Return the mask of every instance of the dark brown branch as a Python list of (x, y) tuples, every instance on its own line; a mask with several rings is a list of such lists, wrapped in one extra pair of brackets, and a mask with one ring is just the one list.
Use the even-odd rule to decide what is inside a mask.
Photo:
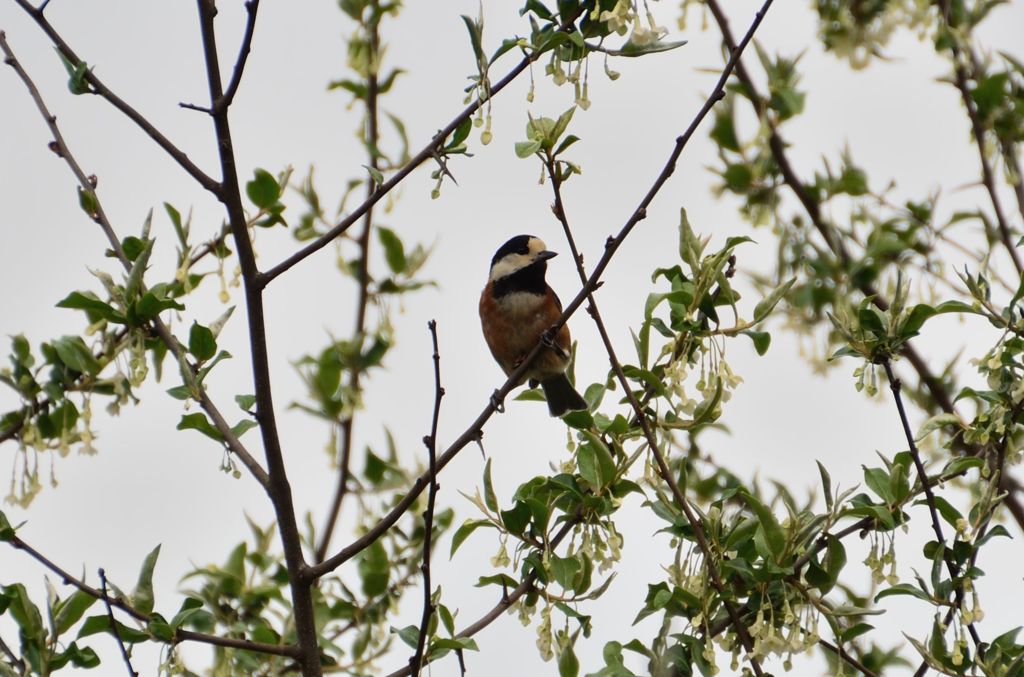
[[(392, 190), (424, 162), (434, 157), (443, 143), (461, 124), (467, 120), (487, 101), (492, 99), (543, 54), (539, 51), (535, 51), (525, 57), (499, 81), (490, 87), (488, 96), (479, 98), (471, 103), (447, 125), (433, 136), (428, 143), (370, 195), (366, 200), (326, 233), (260, 275), (258, 282), (260, 287), (264, 287), (274, 279), (328, 244), (343, 233), (357, 221), (374, 205)], [(567, 31), (573, 26), (576, 19), (583, 10), (582, 6), (573, 16), (567, 18), (562, 22), (560, 30)]]
[[(919, 480), (922, 484), (931, 519), (931, 525), (935, 535), (938, 547), (942, 548), (943, 558), (955, 592), (956, 607), (961, 608), (963, 600), (963, 589), (962, 580), (958, 580), (960, 573), (953, 559), (951, 550), (947, 548), (933, 490), (928, 480), (928, 476), (915, 442), (901, 396), (901, 383), (894, 373), (890, 362), (887, 358), (882, 363), (886, 373), (909, 448), (909, 452), (916, 468)], [(973, 623), (969, 623), (968, 628), (976, 647), (980, 648), (981, 640)]]
[[(291, 489), (286, 472), (275, 416), (271, 386), (262, 290), (256, 281), (259, 274), (242, 203), (227, 110), (213, 110), (213, 117), (222, 174), (221, 189), (218, 196), (226, 210), (242, 273), (244, 284), (257, 418), (265, 452), (269, 481), (266, 489), (273, 506), (278, 525), (288, 572), (295, 626), (299, 649), (297, 660), (304, 677), (319, 677), (322, 673), (310, 585), (303, 574), (306, 567), (296, 519)], [(214, 19), (217, 11), (214, 0), (197, 0), (206, 70), (212, 108), (222, 98), (223, 94), (214, 25)]]
[(138, 677), (138, 673), (135, 670), (131, 662), (131, 658), (129, 654), (119, 630), (113, 611), (107, 588), (107, 581), (105, 570), (101, 567), (98, 571), (101, 583), (101, 597), (106, 609), (111, 631), (116, 639), (122, 658), (131, 677)]
[(251, 49), (259, 3), (260, 0), (247, 0), (244, 4), (247, 14), (247, 21), (239, 52), (228, 87), (220, 98), (213, 105), (213, 112), (222, 112), (227, 110), (232, 103), (239, 87), (247, 60)]
[[(4, 62), (11, 66), (22, 80), (49, 128), (60, 157), (64, 160), (78, 181), (80, 189), (93, 192), (96, 211), (91, 217), (102, 229), (113, 252), (125, 270), (130, 271), (132, 264), (121, 247), (121, 243), (108, 219), (90, 180), (76, 160), (68, 147), (56, 123), (56, 117), (51, 114), (34, 83), (13, 54), (4, 33), (0, 30), (0, 49), (5, 54)], [(214, 425), (224, 438), (225, 444), (242, 462), (260, 484), (267, 487), (268, 475), (240, 441), (204, 389), (199, 387), (199, 403), (212, 420)], [(179, 343), (158, 316), (152, 322), (152, 327), (180, 364), (186, 362), (186, 357)]]
[(428, 324), (433, 346), (434, 382), (434, 403), (430, 434), (423, 439), (428, 452), (428, 470), (430, 477), (427, 508), (424, 514), (424, 538), (422, 564), (421, 568), (423, 580), (423, 609), (415, 652), (409, 663), (411, 676), (418, 677), (423, 664), (424, 650), (429, 629), (429, 623), (435, 609), (432, 599), (431, 574), (431, 547), (436, 495), (439, 488), (436, 479), (436, 442), (441, 402), (445, 392), (441, 384), (440, 365), (436, 320), (431, 320)]
[(994, 173), (985, 146), (985, 130), (978, 115), (976, 106), (968, 82), (968, 73), (964, 63), (964, 58), (958, 45), (953, 26), (949, 24), (950, 5), (948, 0), (938, 0), (943, 19), (949, 28), (951, 38), (949, 42), (954, 73), (954, 83), (960, 94), (970, 122), (972, 136), (978, 152), (982, 173), (982, 181), (989, 195), (996, 221), (999, 239), (1007, 251), (1019, 275), (1024, 273), (1024, 266), (1019, 255), (998, 195)]
[(854, 657), (849, 654), (841, 645), (834, 645), (823, 639), (819, 639), (819, 644), (833, 654), (862, 673), (866, 677), (877, 677), (876, 673), (870, 670)]
[[(378, 75), (377, 70), (380, 51), (379, 12), (371, 11), (371, 22), (367, 27), (370, 52), (368, 59), (371, 69), (368, 75), (365, 101), (366, 105), (366, 142), (369, 149), (369, 166), (376, 170), (380, 169), (380, 158), (377, 148), (379, 140), (378, 89)], [(353, 407), (341, 424), (341, 451), (339, 460), (338, 479), (325, 527), (315, 553), (315, 562), (322, 562), (326, 557), (341, 508), (348, 489), (354, 432), (355, 412)], [(359, 288), (353, 339), (360, 343), (364, 337), (370, 285), (369, 264), (370, 247), (373, 219), (373, 206), (365, 211), (362, 230), (358, 239), (360, 255), (357, 276)], [(349, 371), (348, 386), (354, 397), (359, 397), (362, 366), (355, 362)], [(372, 177), (367, 184), (367, 200), (374, 194), (375, 186)]]
[[(223, 637), (185, 630), (176, 629), (173, 638), (167, 642), (172, 645), (185, 641), (191, 641), (224, 647), (282, 656), (297, 656), (297, 648), (293, 646), (268, 644), (236, 638)], [(70, 585), (82, 592), (98, 600), (104, 599), (104, 595), (101, 591), (85, 583), (57, 565), (16, 535), (7, 542), (15, 549), (23, 551), (60, 578), (65, 585)], [(146, 624), (151, 620), (151, 616), (138, 610), (119, 597), (107, 598), (108, 603), (141, 623)]]
[(0, 638), (0, 653), (3, 653), (7, 658), (8, 664), (12, 667), (19, 673), (25, 672), (25, 662), (17, 656), (10, 648), (1, 636)]
[[(219, 192), (221, 186), (191, 161), (187, 155), (162, 134), (149, 120), (115, 94), (93, 73), (92, 69), (87, 69), (84, 78), (94, 92), (106, 100), (131, 120), (154, 141), (191, 176), (207, 190), (215, 194)], [(44, 16), (42, 7), (37, 9), (27, 0), (14, 0), (18, 5), (32, 18), (68, 62), (76, 66), (83, 62)]]

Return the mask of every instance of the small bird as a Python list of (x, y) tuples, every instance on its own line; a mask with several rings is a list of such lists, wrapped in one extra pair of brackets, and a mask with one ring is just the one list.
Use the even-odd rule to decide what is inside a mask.
[(569, 329), (565, 324), (552, 336), (548, 331), (560, 317), (562, 308), (560, 300), (545, 280), (547, 261), (557, 254), (548, 250), (541, 239), (528, 235), (519, 235), (511, 239), (498, 249), (491, 261), (489, 278), (480, 299), (479, 308), (483, 334), (493, 356), (507, 376), (515, 371), (540, 340), (545, 344), (524, 376), (533, 388), (539, 383), (543, 389), (551, 416), (561, 416), (569, 411), (587, 409), (587, 403), (573, 387), (565, 374), (570, 359), (571, 341)]

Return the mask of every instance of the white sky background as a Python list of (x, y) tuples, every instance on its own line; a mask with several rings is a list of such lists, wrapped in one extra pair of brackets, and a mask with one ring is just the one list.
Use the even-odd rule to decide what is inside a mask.
[[(430, 200), (431, 181), (423, 168), (404, 183), (395, 209), (377, 222), (397, 230), (406, 242), (436, 243), (425, 274), (439, 284), (392, 307), (398, 344), (366, 385), (366, 409), (356, 421), (355, 468), (361, 471), (364, 445), (382, 446), (382, 424), (391, 426), (407, 464), (426, 463), (421, 437), (428, 431), (433, 391), (427, 319), (438, 319), (445, 389), (439, 442), (445, 446), (471, 422), (503, 379), (480, 337), (475, 305), (493, 250), (513, 234), (541, 235), (553, 250), (567, 252), (536, 160), (516, 159), (512, 144), (524, 137), (526, 77), (494, 100), (494, 141), (486, 148), (471, 136), (472, 158), (451, 161), (459, 186), (447, 184), (439, 201)], [(244, 513), (265, 524), (273, 515), (256, 482), (219, 473), (219, 447), (194, 432), (174, 433), (183, 406), (161, 392), (175, 384), (171, 362), (162, 385), (143, 390), (143, 404), (110, 421), (96, 407), (99, 456), (57, 459), (58, 490), (45, 489), (28, 511), (3, 506), (12, 523), (29, 520), (18, 534), (66, 568), (95, 582), (100, 565), (121, 587), (132, 587), (143, 556), (158, 542), (164, 545), (156, 574), (158, 612), (177, 611), (179, 578), (194, 565), (221, 561), (248, 532)], [(783, 129), (795, 167), (805, 178), (848, 144), (876, 189), (895, 179), (897, 198), (918, 198), (943, 185), (942, 211), (987, 202), (977, 186), (978, 164), (955, 88), (935, 82), (947, 70), (930, 45), (900, 31), (888, 47), (892, 60), (857, 73), (822, 52), (809, 3), (777, 0), (757, 36), (768, 52), (806, 53), (800, 64), (808, 110)], [(781, 480), (799, 497), (815, 487), (819, 458), (844, 487), (861, 480), (860, 464), (878, 465), (875, 449), (891, 455), (905, 446), (894, 407), (886, 400), (874, 403), (853, 391), (852, 360), (824, 377), (813, 375), (794, 342), (776, 331), (768, 356), (758, 359), (746, 338), (729, 343), (728, 361), (745, 380), (723, 414), (733, 434), (708, 436), (703, 447), (740, 476)], [(594, 58), (590, 81), (591, 110), (577, 112), (572, 131), (583, 139), (570, 153), (585, 171), (566, 186), (567, 211), (591, 266), (637, 204), (715, 81), (722, 62), (716, 29), (701, 32), (698, 12), (684, 33), (676, 29), (677, 4), (653, 3), (661, 21), (691, 44), (664, 55), (612, 62), (623, 77), (610, 83)], [(290, 163), (300, 178), (314, 164), (322, 199), (330, 209), (347, 178), (362, 176), (365, 153), (353, 134), (361, 112), (345, 110), (349, 95), (325, 91), (327, 81), (343, 77), (348, 24), (333, 2), (287, 3), (264, 0), (244, 81), (232, 109), (233, 138), (243, 181), (259, 166), (275, 173)], [(116, 272), (101, 232), (79, 209), (73, 176), (46, 147), (50, 135), (21, 82), (8, 67), (0, 70), (0, 282), (0, 336), (25, 333), (34, 343), (83, 330), (83, 313), (52, 307), (72, 289), (99, 289), (88, 267)], [(194, 210), (194, 238), (212, 236), (223, 217), (218, 205), (134, 126), (99, 97), (72, 97), (65, 71), (46, 38), (12, 2), (2, 2), (0, 27), (46, 99), (80, 164), (99, 177), (98, 195), (120, 236), (136, 234), (151, 207), (158, 244), (150, 280), (171, 276), (174, 236), (160, 203)], [(180, 109), (177, 102), (207, 103), (196, 11), (192, 3), (53, 1), (46, 15), (107, 85), (142, 112), (210, 174), (217, 177), (213, 128), (205, 114)], [(305, 394), (291, 361), (351, 331), (355, 286), (337, 273), (329, 247), (273, 283), (266, 294), (272, 375), (288, 469), (297, 507), (321, 524), (336, 480), (326, 469), (326, 429), (286, 407)], [(689, 145), (672, 179), (609, 268), (598, 301), (620, 355), (627, 362), (634, 355), (628, 327), (638, 325), (652, 268), (674, 264), (679, 207), (686, 206), (695, 230), (722, 238), (750, 232), (732, 203), (712, 197), (710, 117)], [(403, 119), (415, 150), (459, 111), (473, 57), (459, 13), (477, 14), (475, 1), (413, 2), (381, 29), (389, 64), (408, 70), (381, 105)], [(657, 520), (632, 496), (618, 520), (627, 541), (618, 579), (603, 599), (584, 608), (595, 615), (595, 635), (577, 645), (584, 673), (599, 669), (604, 642), (654, 635), (655, 622), (628, 627), (670, 553)], [(503, 505), (517, 486), (566, 456), (564, 426), (537, 403), (509, 402), (507, 414), (491, 418), (484, 438)], [(462, 627), (497, 602), (497, 589), (472, 587), (498, 546), (487, 531), (476, 533), (450, 562), (447, 537), (438, 544), (432, 572)], [(1018, 624), (1024, 598), (1015, 543), (998, 538), (982, 555), (983, 636), (990, 638)], [(466, 655), (470, 674), (556, 673), (538, 659), (532, 630), (505, 616), (476, 637), (482, 653)], [(231, 302), (240, 306), (220, 341), (237, 357), (217, 367), (208, 385), (222, 410), (238, 418), (232, 395), (251, 392), (242, 294), (235, 288)], [(441, 475), (440, 507), (455, 506), (458, 523), (476, 512), (458, 493), (478, 486), (484, 461), (470, 446)], [(1024, 4), (998, 7), (979, 35), (983, 44), (1021, 55)], [(606, 358), (587, 315), (579, 312), (570, 323), (579, 347), (578, 379), (587, 383), (605, 378)], [(896, 642), (901, 630), (922, 637), (932, 621), (920, 602), (889, 598), (879, 639)], [(526, 26), (514, 3), (489, 1), (484, 5), (486, 51)], [(951, 354), (985, 327), (931, 323), (920, 346), (933, 358)], [(23, 553), (0, 548), (0, 583), (27, 582), (41, 604), (43, 570)], [(244, 22), (242, 2), (222, 2), (218, 23), (222, 65), (230, 69)], [(556, 116), (572, 104), (572, 87), (554, 88), (538, 69), (534, 115)], [(739, 250), (740, 273), (770, 268), (775, 245), (766, 229)], [(896, 542), (903, 575), (921, 560), (928, 515), (917, 508), (912, 533)], [(279, 228), (257, 237), (261, 267), (273, 265), (300, 246)], [(188, 320), (210, 322), (222, 312), (213, 276), (191, 300)], [(550, 265), (549, 280), (565, 300), (579, 288), (569, 256)], [(104, 675), (122, 672), (111, 637), (96, 637)], [(728, 3), (734, 32), (743, 34), (757, 6), (748, 1)], [(395, 626), (417, 622), (421, 597), (412, 591)], [(139, 650), (134, 667), (144, 675), (157, 672), (157, 652)], [(395, 670), (409, 659), (403, 644), (379, 668)], [(798, 674), (820, 674), (825, 663), (816, 658), (797, 667)], [(453, 658), (431, 667), (434, 675), (458, 674)], [(15, 446), (0, 447), (0, 468), (13, 467)], [(355, 516), (347, 514), (333, 542), (341, 547)], [(514, 63), (511, 54), (493, 70), (495, 80)], [(5, 617), (0, 628), (9, 643), (17, 635)], [(300, 202), (289, 197), (288, 217), (297, 218)], [(255, 432), (243, 439), (263, 458)], [(865, 557), (848, 538), (851, 563)], [(209, 650), (189, 647), (186, 654), (199, 660)], [(986, 345), (975, 340), (966, 353), (979, 355)], [(3, 391), (0, 402), (5, 411), (16, 403)]]

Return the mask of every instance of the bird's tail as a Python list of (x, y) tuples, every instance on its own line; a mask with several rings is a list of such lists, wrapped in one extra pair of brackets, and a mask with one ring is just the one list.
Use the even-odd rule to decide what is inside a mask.
[(573, 388), (566, 375), (562, 373), (550, 379), (541, 382), (551, 416), (560, 417), (569, 411), (578, 410), (585, 410), (589, 407), (582, 396)]

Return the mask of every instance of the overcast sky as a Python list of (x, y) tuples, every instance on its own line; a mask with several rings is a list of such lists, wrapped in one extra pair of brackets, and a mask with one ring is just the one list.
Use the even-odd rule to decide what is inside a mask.
[[(388, 424), (408, 465), (425, 462), (420, 438), (428, 431), (433, 392), (427, 319), (437, 318), (445, 389), (439, 441), (445, 445), (467, 427), (503, 379), (479, 335), (476, 302), (493, 251), (510, 236), (525, 232), (540, 236), (556, 251), (567, 252), (536, 160), (516, 159), (512, 143), (523, 139), (528, 80), (522, 78), (493, 101), (493, 142), (486, 148), (471, 138), (471, 157), (451, 161), (457, 181), (432, 202), (426, 169), (404, 182), (395, 209), (379, 218), (407, 241), (435, 245), (425, 273), (439, 285), (392, 305), (398, 345), (366, 385), (367, 410), (357, 418), (357, 469), (366, 445), (380, 448)], [(100, 565), (124, 588), (133, 585), (142, 557), (158, 543), (164, 544), (157, 572), (157, 611), (176, 611), (180, 577), (193, 566), (221, 560), (247, 533), (245, 514), (267, 524), (273, 513), (255, 481), (218, 473), (221, 451), (196, 433), (173, 433), (183, 405), (164, 394), (165, 383), (142, 390), (143, 403), (112, 420), (97, 412), (99, 456), (57, 459), (58, 490), (45, 489), (28, 511), (3, 506), (24, 539), (72, 571), (84, 571), (92, 582)], [(848, 146), (877, 189), (896, 181), (895, 198), (920, 198), (941, 185), (944, 212), (983, 201), (974, 152), (955, 89), (937, 81), (947, 70), (930, 45), (902, 31), (887, 48), (890, 59), (859, 73), (821, 51), (810, 3), (777, 0), (757, 37), (768, 52), (799, 54), (807, 112), (784, 129), (797, 170), (807, 176)], [(728, 343), (728, 361), (744, 380), (722, 418), (732, 434), (709, 436), (705, 448), (741, 477), (783, 481), (798, 496), (813, 489), (818, 458), (845, 487), (861, 480), (860, 464), (877, 465), (876, 450), (890, 455), (905, 445), (894, 407), (854, 392), (851, 361), (823, 376), (813, 374), (794, 341), (776, 333), (769, 355), (758, 359), (747, 340)], [(582, 139), (571, 155), (584, 169), (565, 189), (567, 209), (587, 261), (593, 263), (633, 209), (712, 86), (722, 63), (717, 31), (701, 32), (699, 12), (684, 33), (677, 28), (678, 3), (651, 3), (661, 21), (689, 45), (669, 53), (611, 64), (623, 77), (609, 83), (597, 58), (591, 63), (590, 110), (577, 112), (572, 131)], [(334, 3), (263, 1), (246, 77), (231, 112), (241, 177), (259, 166), (275, 173), (291, 164), (300, 177), (312, 166), (327, 206), (367, 160), (354, 132), (361, 114), (325, 84), (344, 75), (346, 22)], [(9, 68), (0, 69), (0, 281), (0, 337), (25, 333), (34, 343), (85, 329), (81, 313), (53, 308), (71, 289), (99, 289), (88, 269), (116, 270), (99, 229), (79, 209), (73, 176), (46, 147), (50, 135), (20, 81)], [(10, 0), (0, 1), (0, 27), (47, 101), (80, 164), (99, 177), (99, 195), (119, 235), (137, 234), (148, 210), (156, 207), (153, 280), (167, 278), (173, 270), (173, 234), (160, 206), (165, 201), (194, 212), (194, 233), (213, 234), (223, 219), (219, 206), (138, 130), (100, 98), (71, 96), (63, 67), (43, 34)], [(179, 102), (206, 103), (197, 18), (192, 3), (53, 0), (46, 15), (109, 86), (148, 117), (210, 174), (217, 175), (212, 126), (205, 115), (177, 107)], [(337, 273), (329, 247), (273, 283), (266, 296), (272, 376), (290, 478), (299, 511), (312, 510), (319, 526), (336, 480), (326, 468), (326, 430), (286, 405), (305, 396), (292, 362), (350, 331), (354, 312), (353, 286)], [(740, 274), (770, 270), (774, 248), (769, 230), (751, 232), (731, 203), (712, 196), (714, 153), (705, 125), (687, 149), (678, 170), (609, 269), (598, 300), (620, 355), (633, 355), (629, 326), (638, 326), (652, 268), (674, 264), (679, 207), (686, 207), (695, 229), (716, 238), (748, 233), (759, 242), (739, 249)], [(388, 64), (408, 70), (382, 105), (403, 119), (416, 149), (457, 113), (474, 62), (459, 13), (477, 14), (476, 1), (414, 2), (382, 28)], [(584, 672), (598, 670), (605, 641), (654, 635), (653, 618), (634, 630), (628, 626), (670, 554), (658, 521), (633, 497), (618, 518), (627, 542), (618, 580), (593, 610), (595, 634), (577, 646)], [(567, 457), (564, 426), (537, 403), (512, 402), (486, 426), (485, 444), (503, 504), (519, 484)], [(463, 626), (497, 602), (495, 590), (471, 587), (498, 545), (480, 532), (449, 562), (447, 539), (439, 545), (433, 573)], [(1018, 547), (1002, 539), (986, 549), (981, 594), (987, 615), (980, 632), (990, 637), (1014, 626), (1024, 599)], [(505, 616), (476, 637), (482, 653), (466, 657), (472, 674), (554, 673), (537, 658), (534, 631)], [(221, 341), (236, 357), (216, 369), (211, 396), (230, 412), (234, 394), (251, 391), (242, 312), (237, 312)], [(484, 464), (470, 447), (442, 474), (440, 504), (456, 508), (458, 521), (477, 515), (459, 491), (473, 493)], [(997, 7), (981, 34), (986, 45), (1021, 56), (1024, 4)], [(587, 383), (604, 379), (608, 363), (587, 315), (580, 312), (569, 323), (579, 344), (578, 379)], [(889, 613), (872, 621), (893, 642), (901, 629), (922, 637), (932, 621), (919, 602), (889, 598)], [(525, 27), (514, 2), (484, 2), (486, 50)], [(0, 583), (24, 580), (42, 601), (42, 569), (18, 551), (0, 549)], [(923, 350), (932, 359), (954, 353), (977, 328), (948, 321), (924, 337)], [(232, 63), (244, 20), (240, 2), (222, 2), (218, 25), (223, 63)], [(534, 115), (556, 116), (572, 104), (572, 90), (545, 82), (538, 68)], [(299, 247), (289, 232), (259, 232), (259, 265), (269, 267)], [(579, 288), (568, 256), (552, 260), (548, 280), (565, 300)], [(190, 316), (207, 323), (224, 311), (211, 282), (189, 304)], [(927, 534), (899, 536), (901, 572), (908, 576)], [(728, 3), (735, 33), (743, 33), (756, 7), (746, 0)], [(93, 639), (106, 661), (101, 674), (117, 674), (112, 638)], [(419, 598), (411, 593), (396, 627), (419, 618)], [(139, 651), (135, 669), (153, 675), (157, 653)], [(379, 665), (388, 672), (406, 663), (404, 647)], [(0, 447), (0, 467), (14, 467), (15, 446)], [(434, 675), (457, 674), (453, 660), (432, 667)], [(815, 658), (799, 674), (820, 674), (824, 664)], [(9, 641), (15, 634), (4, 617), (0, 629)], [(926, 527), (926, 513), (916, 512), (915, 527)], [(986, 344), (974, 342), (967, 354), (979, 354)], [(16, 402), (0, 392), (4, 411)]]

